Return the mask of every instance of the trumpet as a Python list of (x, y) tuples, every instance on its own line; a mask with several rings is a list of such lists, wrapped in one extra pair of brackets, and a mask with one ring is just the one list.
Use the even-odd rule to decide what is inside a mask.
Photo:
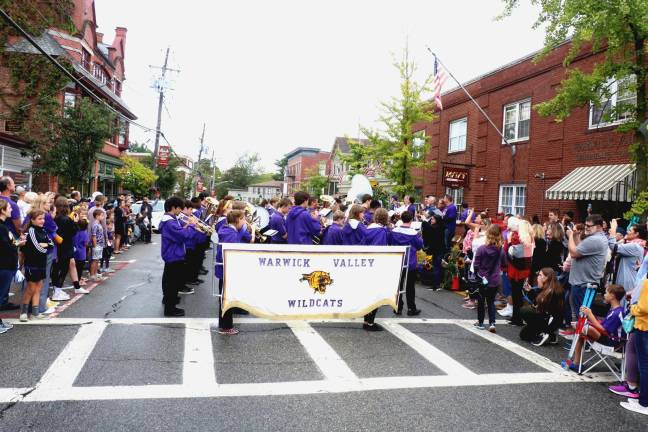
[[(209, 237), (211, 237), (214, 232), (214, 228), (205, 223), (199, 219), (195, 218), (196, 220), (196, 229)], [(190, 223), (190, 217), (183, 213), (178, 214), (178, 219), (186, 224)]]

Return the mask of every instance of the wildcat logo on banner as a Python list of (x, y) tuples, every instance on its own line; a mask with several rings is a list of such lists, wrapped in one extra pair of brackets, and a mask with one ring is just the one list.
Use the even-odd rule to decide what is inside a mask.
[(399, 283), (407, 248), (399, 246), (380, 247), (368, 246), (321, 246), (242, 244), (222, 244), (224, 267), (223, 296), (223, 311), (236, 307), (244, 309), (257, 316), (273, 319), (308, 319), (360, 317), (380, 306), (387, 305), (397, 309)]

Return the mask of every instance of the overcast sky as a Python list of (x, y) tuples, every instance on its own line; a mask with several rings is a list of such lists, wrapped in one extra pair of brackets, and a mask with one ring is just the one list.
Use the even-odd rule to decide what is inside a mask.
[[(433, 60), (424, 47), (429, 45), (459, 80), (465, 81), (542, 47), (543, 33), (530, 29), (537, 12), (529, 6), (521, 8), (510, 18), (500, 22), (493, 20), (502, 10), (502, 0), (398, 0), (330, 0), (326, 1), (294, 0), (183, 0), (96, 0), (97, 23), (107, 42), (112, 42), (115, 26), (128, 27), (125, 64), (126, 74), (123, 97), (142, 123), (155, 127), (158, 94), (150, 88), (157, 70), (148, 67), (162, 64), (166, 47), (171, 47), (170, 66), (182, 71), (173, 75), (163, 117), (162, 129), (177, 153), (197, 158), (202, 124), (206, 123), (206, 142), (220, 169), (226, 169), (244, 152), (259, 152), (264, 169), (274, 170), (273, 162), (298, 146), (317, 147), (329, 151), (336, 136), (357, 136), (359, 124), (372, 127), (379, 114), (378, 103), (398, 94), (398, 74), (391, 62), (408, 40), (411, 55), (418, 63), (421, 76), (433, 71)], [(131, 126), (131, 139), (153, 147), (154, 134)], [(449, 80), (444, 88), (454, 86)]]

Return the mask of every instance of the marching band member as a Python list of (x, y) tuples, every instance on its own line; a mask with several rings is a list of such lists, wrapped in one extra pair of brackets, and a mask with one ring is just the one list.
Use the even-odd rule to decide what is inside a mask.
[(286, 229), (286, 225), (285, 218), (290, 210), (292, 203), (289, 198), (283, 198), (278, 204), (278, 209), (273, 212), (270, 217), (269, 228), (278, 231), (271, 239), (271, 243), (276, 244), (286, 244), (288, 236)]
[(161, 254), (165, 264), (162, 279), (163, 300), (165, 316), (175, 317), (184, 316), (184, 310), (176, 307), (179, 301), (178, 295), (181, 287), (184, 287), (184, 271), (186, 250), (185, 245), (186, 240), (192, 235), (188, 227), (193, 225), (194, 218), (189, 219), (191, 222), (183, 228), (177, 217), (184, 207), (184, 201), (177, 197), (172, 197), (164, 202), (165, 212), (159, 225), (159, 230), (162, 238), (161, 245)]
[[(361, 243), (362, 245), (381, 246), (385, 246), (389, 245), (390, 230), (388, 229), (389, 219), (388, 211), (382, 208), (378, 208), (373, 215), (374, 223), (368, 226), (365, 236)], [(368, 331), (381, 331), (384, 329), (381, 326), (374, 323), (375, 317), (378, 309), (374, 309), (373, 311), (365, 315), (364, 319), (363, 328)]]
[[(253, 230), (247, 220), (243, 227), (239, 231), (239, 243), (254, 243), (253, 239), (251, 230)], [(245, 211), (247, 207), (246, 203), (242, 201), (233, 201), (232, 206), (232, 210), (237, 210), (242, 211), (245, 216)]]
[(348, 219), (346, 224), (342, 230), (343, 245), (357, 245), (361, 244), (366, 234), (367, 227), (362, 222), (364, 219), (364, 207), (358, 204), (354, 204), (350, 209)]
[(412, 220), (415, 220), (417, 213), (417, 208), (413, 201), (411, 196), (409, 195), (405, 195), (404, 198), (404, 205), (406, 209), (406, 211), (410, 212), (413, 218)]
[(219, 202), (216, 212), (217, 219), (214, 227), (217, 233), (222, 226), (226, 224), (227, 215), (231, 210), (231, 206), (234, 199), (231, 195), (225, 195)]
[(269, 204), (265, 207), (271, 217), (278, 209), (278, 204), (280, 200), (280, 198), (276, 197), (274, 197), (269, 200)]
[[(400, 227), (396, 227), (391, 233), (390, 245), (403, 246), (409, 246), (408, 267), (408, 271), (402, 270), (400, 291), (405, 284), (406, 297), (408, 310), (406, 315), (411, 316), (419, 315), (422, 311), (416, 308), (415, 297), (415, 289), (416, 267), (417, 263), (416, 252), (422, 248), (423, 244), (422, 240), (417, 231), (411, 228), (411, 223), (414, 215), (408, 211), (406, 211), (401, 214), (401, 219), (402, 224)], [(403, 304), (402, 295), (399, 295), (398, 311), (394, 314), (401, 315)]]
[[(227, 224), (221, 226), (218, 231), (219, 241), (217, 248), (215, 274), (219, 281), (219, 290), (221, 297), (223, 293), (223, 260), (222, 243), (240, 243), (239, 236), (240, 229), (245, 229), (246, 223), (244, 212), (239, 210), (231, 210), (227, 216)], [(219, 303), (219, 334), (232, 336), (239, 333), (239, 330), (233, 327), (233, 309), (230, 309), (223, 314), (222, 311), (222, 297)]]
[(343, 245), (342, 233), (342, 229), (345, 223), (345, 216), (344, 212), (338, 210), (334, 212), (333, 217), (333, 223), (327, 228), (326, 228), (322, 238), (322, 245)]
[[(189, 225), (187, 228), (189, 234), (185, 242), (186, 254), (186, 283), (189, 285), (197, 285), (204, 282), (203, 280), (199, 279), (199, 273), (202, 262), (202, 245), (208, 240), (206, 235), (199, 231), (193, 226)], [(192, 201), (185, 201), (185, 207), (182, 212), (182, 213), (188, 217), (195, 216), (195, 212)]]
[(310, 196), (306, 191), (297, 191), (294, 196), (295, 205), (290, 210), (286, 218), (287, 239), (289, 244), (298, 244), (311, 245), (313, 236), (319, 235), (321, 231), (321, 225), (318, 212), (310, 212), (307, 208)]
[(367, 226), (372, 222), (373, 218), (373, 212), (370, 208), (373, 197), (369, 194), (364, 194), (361, 198), (361, 204), (364, 209), (364, 215), (363, 222), (365, 226)]

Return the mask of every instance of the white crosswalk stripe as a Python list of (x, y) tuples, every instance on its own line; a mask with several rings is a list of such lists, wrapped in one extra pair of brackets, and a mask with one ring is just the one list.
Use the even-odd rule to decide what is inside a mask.
[[(105, 400), (286, 395), (351, 392), (376, 390), (532, 383), (555, 383), (609, 381), (613, 378), (609, 373), (594, 373), (586, 377), (563, 371), (556, 363), (501, 336), (473, 329), (470, 321), (449, 319), (403, 318), (385, 318), (376, 320), (393, 335), (445, 374), (430, 376), (400, 376), (359, 378), (341, 357), (311, 324), (322, 321), (291, 321), (286, 323), (324, 377), (320, 380), (259, 383), (219, 384), (217, 379), (219, 371), (215, 367), (211, 328), (217, 324), (217, 319), (181, 318), (140, 318), (111, 320), (75, 318), (58, 318), (53, 320), (20, 324), (32, 326), (80, 325), (79, 330), (33, 388), (0, 388), (0, 403), (20, 401), (31, 402), (77, 400)], [(166, 385), (105, 386), (73, 386), (76, 380), (104, 331), (111, 324), (127, 325), (180, 324), (185, 325), (184, 354), (182, 373), (182, 384)], [(406, 328), (401, 324), (454, 324), (471, 332), (490, 342), (543, 368), (545, 372), (498, 373), (477, 374), (444, 352)], [(274, 321), (252, 318), (241, 318), (237, 323), (254, 324), (278, 323)], [(331, 322), (360, 324), (362, 320), (327, 320)]]

